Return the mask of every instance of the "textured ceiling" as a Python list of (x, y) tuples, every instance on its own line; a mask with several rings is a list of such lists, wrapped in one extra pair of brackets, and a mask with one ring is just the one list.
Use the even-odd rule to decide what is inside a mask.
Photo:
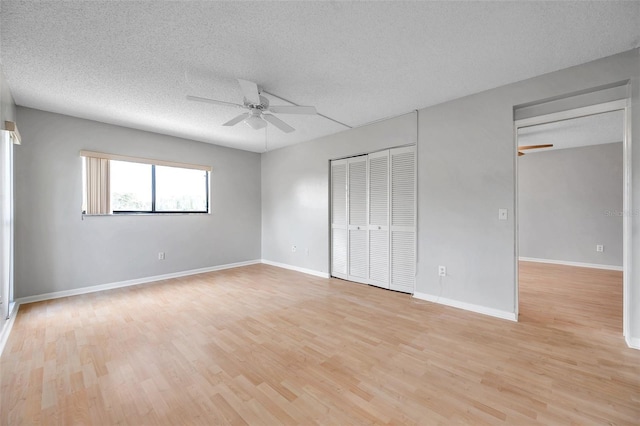
[(228, 128), (219, 126), (237, 114), (238, 110), (184, 100), (187, 93), (233, 102), (243, 101), (235, 78), (256, 81), (262, 88), (299, 104), (316, 106), (318, 111), (352, 127), (624, 51), (640, 45), (640, 2), (159, 2), (25, 2), (1, 0), (1, 65), (17, 104), (30, 107), (259, 152), (275, 148), (341, 131), (346, 128), (319, 116), (279, 116), (298, 130), (287, 135), (274, 128), (257, 132), (243, 125)]
[(545, 151), (619, 142), (623, 142), (624, 122), (624, 115), (621, 110), (556, 122), (523, 128), (518, 130), (518, 146), (549, 144), (553, 144), (553, 148), (545, 148), (528, 151), (527, 155)]

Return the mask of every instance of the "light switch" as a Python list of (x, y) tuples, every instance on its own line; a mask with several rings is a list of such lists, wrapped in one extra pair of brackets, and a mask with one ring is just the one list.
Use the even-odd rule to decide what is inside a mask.
[(499, 214), (498, 216), (499, 220), (507, 220), (508, 218), (508, 209), (504, 208), (500, 208), (499, 210)]

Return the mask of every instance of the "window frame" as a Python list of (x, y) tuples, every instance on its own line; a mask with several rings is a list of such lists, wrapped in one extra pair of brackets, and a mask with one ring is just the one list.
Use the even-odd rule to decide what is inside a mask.
[[(192, 215), (210, 214), (210, 199), (211, 195), (210, 190), (210, 181), (212, 169), (210, 166), (151, 159), (134, 157), (81, 150), (80, 155), (83, 161), (83, 207), (82, 212), (83, 216), (107, 216), (130, 215)], [(97, 158), (113, 161), (123, 161), (141, 164), (147, 164), (151, 165), (151, 210), (115, 210), (110, 207), (110, 213), (87, 213), (85, 205), (89, 190), (86, 183), (86, 160), (88, 157)], [(156, 166), (180, 168), (181, 169), (199, 170), (206, 173), (205, 180), (205, 210), (156, 210)], [(111, 197), (111, 189), (109, 189), (109, 200)], [(109, 181), (111, 176), (109, 171)]]

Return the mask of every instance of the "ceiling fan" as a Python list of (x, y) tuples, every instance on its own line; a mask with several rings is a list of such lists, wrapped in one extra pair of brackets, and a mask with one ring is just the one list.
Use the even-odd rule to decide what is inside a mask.
[(521, 151), (529, 150), (547, 148), (553, 147), (553, 144), (542, 144), (538, 145), (518, 146), (518, 156), (522, 156), (526, 154), (525, 153)]
[(237, 79), (244, 96), (243, 104), (234, 103), (190, 95), (185, 96), (189, 100), (208, 103), (225, 106), (245, 109), (250, 111), (241, 114), (234, 118), (223, 124), (223, 126), (233, 126), (241, 122), (256, 130), (266, 127), (268, 122), (273, 125), (285, 133), (293, 132), (295, 129), (277, 117), (268, 113), (285, 114), (305, 114), (312, 115), (317, 114), (315, 107), (309, 106), (270, 106), (268, 99), (260, 94), (261, 92), (257, 84), (248, 80)]

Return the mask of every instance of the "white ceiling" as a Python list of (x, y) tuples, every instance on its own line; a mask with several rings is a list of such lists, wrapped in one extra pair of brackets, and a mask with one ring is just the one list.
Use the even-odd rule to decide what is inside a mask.
[(553, 147), (526, 151), (527, 155), (545, 151), (619, 142), (623, 142), (624, 122), (624, 115), (621, 110), (605, 113), (523, 128), (518, 130), (518, 146), (553, 144)]
[(234, 102), (243, 101), (235, 78), (251, 79), (267, 90), (299, 104), (316, 106), (318, 111), (352, 127), (624, 51), (640, 45), (640, 2), (269, 2), (127, 2), (105, 1), (41, 2), (1, 0), (1, 65), (17, 104), (30, 107), (259, 152), (264, 151), (266, 136), (269, 150), (338, 132), (344, 127), (318, 116), (279, 116), (298, 130), (288, 135), (274, 129), (255, 131), (243, 125), (227, 128), (219, 126), (237, 114), (238, 110), (184, 100), (187, 93)]

